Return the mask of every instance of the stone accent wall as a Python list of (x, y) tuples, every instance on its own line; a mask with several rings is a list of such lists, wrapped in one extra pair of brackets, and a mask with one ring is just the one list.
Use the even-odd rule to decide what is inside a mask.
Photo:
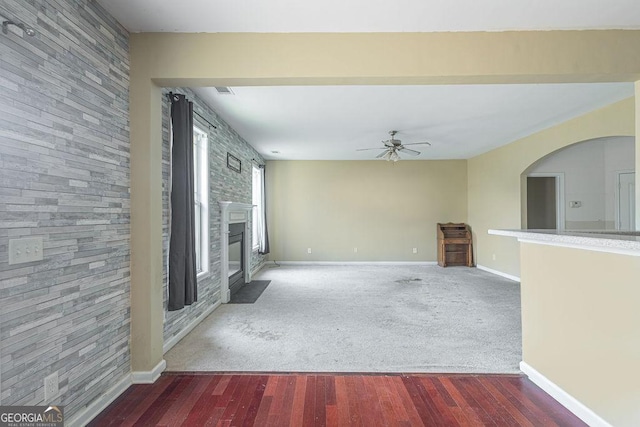
[[(0, 400), (2, 405), (63, 404), (68, 418), (130, 374), (130, 284), (129, 113), (129, 85), (128, 32), (92, 0), (3, 0), (0, 4), (0, 15), (27, 23), (38, 32), (33, 38), (12, 27), (7, 35), (0, 34)], [(28, 236), (43, 237), (44, 261), (8, 265), (8, 240)], [(43, 402), (43, 378), (54, 372), (58, 372), (60, 395), (51, 402)]]
[[(198, 282), (198, 302), (179, 311), (166, 312), (164, 331), (165, 342), (179, 333), (210, 307), (220, 300), (220, 262), (221, 258), (220, 243), (220, 218), (219, 201), (230, 201), (246, 203), (252, 203), (252, 158), (264, 163), (259, 153), (240, 136), (225, 122), (193, 91), (187, 88), (168, 88), (163, 91), (163, 95), (171, 92), (184, 94), (194, 105), (194, 111), (207, 118), (217, 129), (211, 127), (194, 113), (194, 125), (208, 133), (210, 174), (209, 179), (210, 194), (209, 199), (210, 231), (209, 236), (210, 252), (209, 275)], [(164, 302), (166, 311), (167, 293), (167, 256), (169, 237), (169, 197), (168, 188), (170, 147), (169, 142), (170, 104), (168, 98), (163, 96), (163, 113), (163, 252)], [(241, 174), (227, 168), (227, 152), (242, 160)], [(254, 252), (250, 263), (253, 268), (263, 262), (265, 257)]]

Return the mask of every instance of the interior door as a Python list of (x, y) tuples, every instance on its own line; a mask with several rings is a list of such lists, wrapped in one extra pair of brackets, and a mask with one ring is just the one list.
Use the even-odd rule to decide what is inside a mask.
[(635, 208), (636, 204), (635, 199), (635, 172), (630, 172), (628, 173), (622, 173), (618, 174), (618, 199), (619, 203), (618, 210), (618, 215), (619, 219), (618, 224), (618, 229), (623, 230), (635, 230)]
[(527, 179), (527, 229), (557, 229), (557, 209), (556, 178), (552, 177), (533, 177), (529, 176)]

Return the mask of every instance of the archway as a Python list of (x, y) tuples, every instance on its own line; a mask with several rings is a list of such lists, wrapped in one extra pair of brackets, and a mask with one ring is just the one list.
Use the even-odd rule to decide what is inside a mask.
[[(629, 136), (612, 136), (581, 141), (567, 146), (548, 154), (527, 167), (522, 174), (522, 192), (521, 199), (523, 228), (555, 228), (571, 230), (630, 230), (635, 228), (634, 208), (635, 204), (634, 182), (635, 166), (635, 139)], [(558, 226), (548, 226), (553, 221)]]

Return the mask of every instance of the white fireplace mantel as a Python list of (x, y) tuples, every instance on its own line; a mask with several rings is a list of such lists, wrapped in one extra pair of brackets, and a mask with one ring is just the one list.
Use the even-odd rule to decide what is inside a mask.
[(249, 231), (249, 219), (254, 206), (250, 204), (226, 201), (219, 202), (221, 214), (221, 297), (222, 303), (228, 303), (230, 299), (229, 282), (229, 224), (238, 223), (244, 223), (244, 246), (243, 262), (244, 280), (248, 284), (251, 280), (250, 263), (252, 246)]

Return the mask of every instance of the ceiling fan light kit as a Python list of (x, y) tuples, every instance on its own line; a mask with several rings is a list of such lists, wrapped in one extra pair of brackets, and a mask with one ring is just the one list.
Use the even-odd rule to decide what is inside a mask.
[(375, 157), (380, 158), (388, 161), (392, 161), (396, 162), (401, 159), (399, 152), (415, 156), (422, 154), (418, 151), (406, 148), (405, 145), (432, 145), (428, 142), (422, 142), (407, 144), (403, 145), (399, 139), (395, 139), (395, 135), (399, 132), (394, 130), (393, 130), (388, 133), (392, 136), (389, 140), (382, 141), (384, 148), (369, 148), (359, 149), (355, 151), (360, 151), (381, 149), (385, 150)]
[(388, 150), (384, 152), (383, 151), (382, 157), (384, 160), (396, 162), (401, 159), (395, 150)]

